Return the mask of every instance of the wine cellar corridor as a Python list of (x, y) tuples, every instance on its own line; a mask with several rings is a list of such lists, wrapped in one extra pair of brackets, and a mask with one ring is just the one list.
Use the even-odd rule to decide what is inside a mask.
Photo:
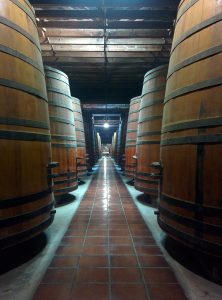
[(0, 300), (222, 300), (222, 51), (222, 0), (0, 0), (0, 288)]

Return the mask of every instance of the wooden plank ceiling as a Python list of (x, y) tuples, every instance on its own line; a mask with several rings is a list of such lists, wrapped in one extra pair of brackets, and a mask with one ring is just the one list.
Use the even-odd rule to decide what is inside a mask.
[(85, 103), (127, 103), (133, 97), (141, 93), (143, 77), (145, 72), (152, 68), (162, 64), (168, 63), (172, 40), (172, 31), (179, 0), (53, 0), (30, 0), (35, 9), (41, 42), (44, 63), (60, 69), (66, 73), (69, 77), (73, 96), (78, 97)]

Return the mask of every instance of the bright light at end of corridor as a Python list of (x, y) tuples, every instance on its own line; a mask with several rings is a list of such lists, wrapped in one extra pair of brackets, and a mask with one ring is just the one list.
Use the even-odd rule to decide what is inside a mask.
[(109, 126), (109, 123), (105, 122), (103, 126), (105, 128), (109, 128), (110, 124)]

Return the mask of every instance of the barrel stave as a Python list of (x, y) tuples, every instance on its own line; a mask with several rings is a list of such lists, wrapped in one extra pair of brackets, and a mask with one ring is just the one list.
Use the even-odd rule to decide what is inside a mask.
[(59, 166), (54, 169), (56, 176), (54, 179), (54, 191), (56, 196), (61, 196), (73, 191), (78, 188), (77, 179), (76, 148), (76, 144), (75, 125), (73, 113), (72, 101), (70, 93), (69, 83), (67, 75), (61, 71), (45, 65), (46, 79), (46, 83), (49, 101), (49, 107), (50, 125), (52, 140), (52, 154), (53, 160), (59, 162)]
[(0, 212), (1, 220), (0, 248), (4, 248), (21, 242), (38, 234), (50, 225), (53, 219), (51, 212), (53, 207), (53, 199), (51, 181), (48, 177), (48, 165), (51, 161), (50, 135), (47, 98), (41, 54), (34, 14), (27, 2), (22, 3), (22, 8), (11, 1), (0, 1), (1, 10), (0, 15), (0, 59), (1, 63), (0, 74), (0, 159), (1, 172), (0, 187)]
[(175, 33), (170, 61), (165, 99), (161, 144), (161, 159), (163, 163), (163, 176), (159, 223), (166, 232), (181, 242), (213, 254), (221, 254), (222, 246), (222, 239), (221, 204), (222, 192), (220, 188), (220, 182), (222, 177), (220, 156), (222, 152), (221, 140), (222, 124), (222, 108), (220, 96), (222, 91), (221, 68), (221, 17), (222, 5), (217, 1), (198, 1), (186, 10), (184, 5), (192, 2), (184, 1), (179, 8)]
[(135, 173), (136, 161), (133, 157), (136, 153), (136, 145), (137, 129), (137, 125), (139, 113), (139, 108), (141, 99), (139, 95), (138, 97), (131, 99), (130, 103), (130, 107), (127, 126), (126, 136), (125, 157), (125, 175), (129, 177), (134, 177)]
[(135, 181), (135, 188), (151, 196), (157, 197), (158, 193), (158, 180), (151, 175), (156, 172), (151, 165), (152, 163), (160, 160), (160, 138), (162, 122), (162, 114), (167, 72), (167, 66), (163, 65), (151, 70), (145, 74), (144, 79), (139, 115), (137, 137), (136, 147), (137, 159), (137, 163)]
[(73, 97), (72, 99), (74, 115), (75, 125), (76, 136), (77, 144), (77, 168), (78, 176), (81, 177), (85, 176), (87, 174), (86, 155), (86, 148), (85, 135), (85, 131), (83, 121), (81, 106), (80, 100), (76, 98)]

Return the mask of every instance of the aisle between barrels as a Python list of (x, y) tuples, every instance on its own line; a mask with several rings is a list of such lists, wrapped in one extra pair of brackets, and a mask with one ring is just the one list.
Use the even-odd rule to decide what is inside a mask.
[(112, 160), (108, 158), (102, 158), (100, 165), (99, 172), (95, 175), (87, 192), (69, 226), (56, 252), (48, 269), (44, 275), (33, 299), (38, 300), (42, 299), (53, 300), (60, 299), (67, 300), (75, 299), (82, 300), (91, 298), (100, 300), (104, 299), (115, 300), (147, 299), (152, 300), (171, 300), (173, 296), (176, 300), (187, 299), (174, 274), (156, 243), (149, 229), (142, 218), (128, 191), (114, 167)]

